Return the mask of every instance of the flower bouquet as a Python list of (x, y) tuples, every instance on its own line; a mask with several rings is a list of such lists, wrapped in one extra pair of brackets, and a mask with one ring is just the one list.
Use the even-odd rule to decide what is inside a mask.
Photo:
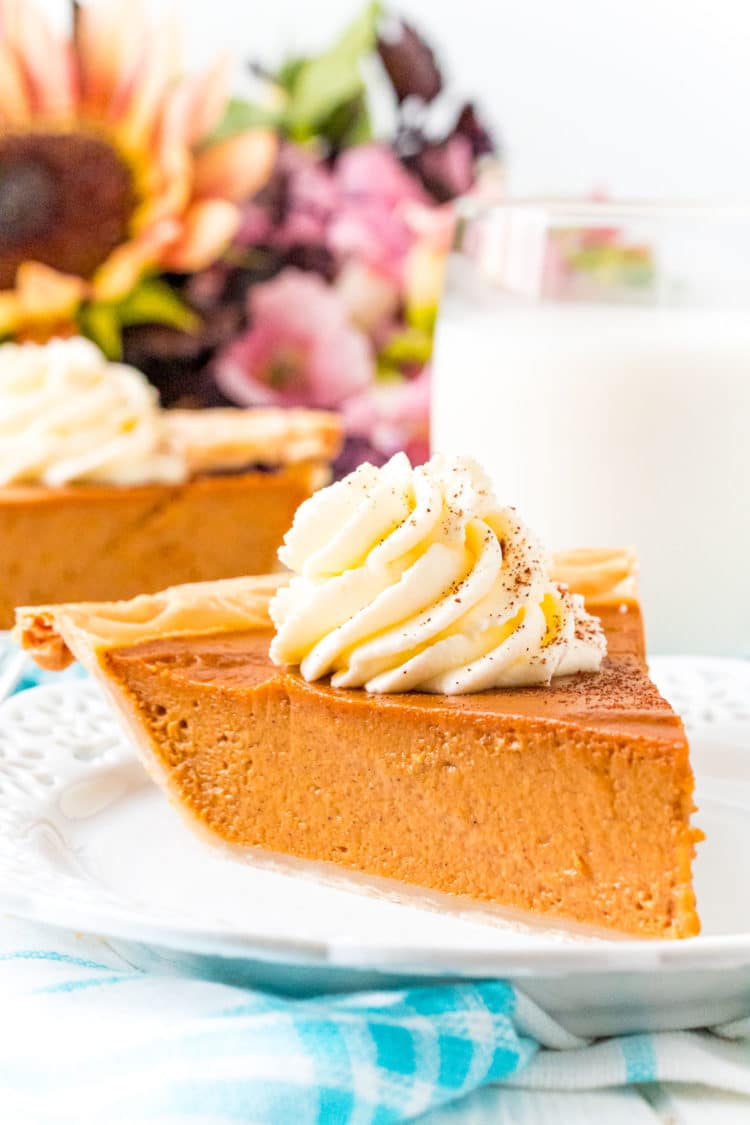
[(371, 3), (335, 43), (319, 55), (289, 59), (275, 71), (252, 63), (253, 98), (230, 98), (228, 61), (222, 57), (206, 74), (184, 77), (174, 55), (174, 28), (152, 26), (140, 5), (108, 0), (75, 6), (70, 35), (54, 30), (29, 0), (0, 0), (0, 339), (41, 339), (76, 333), (91, 337), (109, 357), (122, 357), (148, 374), (167, 404), (303, 405), (338, 409), (349, 435), (342, 469), (366, 457), (379, 463), (402, 447), (417, 462), (427, 453), (430, 354), (443, 265), (452, 234), (452, 199), (475, 189), (495, 147), (470, 103), (453, 102), (431, 49), (413, 28)]

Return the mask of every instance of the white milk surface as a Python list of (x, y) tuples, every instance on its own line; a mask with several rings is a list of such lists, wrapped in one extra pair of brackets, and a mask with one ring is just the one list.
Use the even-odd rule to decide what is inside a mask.
[(448, 294), (441, 314), (434, 362), (433, 445), (436, 452), (473, 454), (492, 476), (500, 502), (513, 503), (550, 548), (589, 545), (635, 545), (641, 560), (641, 584), (650, 652), (750, 654), (750, 310), (582, 304), (529, 306), (473, 301)]

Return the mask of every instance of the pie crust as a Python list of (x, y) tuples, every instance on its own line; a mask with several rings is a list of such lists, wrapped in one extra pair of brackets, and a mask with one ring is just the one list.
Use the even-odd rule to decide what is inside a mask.
[(342, 442), (341, 424), (337, 415), (331, 412), (302, 409), (254, 409), (215, 408), (198, 410), (170, 410), (163, 413), (169, 447), (183, 453), (191, 475), (212, 471), (237, 469), (252, 465), (279, 466), (310, 462), (332, 462), (340, 451)]

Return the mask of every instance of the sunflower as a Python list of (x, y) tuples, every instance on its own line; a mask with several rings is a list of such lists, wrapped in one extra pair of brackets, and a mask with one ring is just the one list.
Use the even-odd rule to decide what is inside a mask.
[(178, 303), (150, 278), (163, 272), (190, 273), (205, 267), (222, 254), (240, 223), (239, 202), (255, 193), (269, 178), (276, 155), (276, 136), (266, 129), (250, 129), (214, 141), (228, 102), (229, 59), (223, 57), (200, 76), (178, 76), (177, 29), (170, 21), (156, 27), (146, 16), (142, 0), (96, 0), (75, 8), (71, 35), (57, 34), (32, 0), (0, 0), (0, 336), (43, 338), (97, 324), (123, 306), (134, 319), (161, 311), (171, 318)]

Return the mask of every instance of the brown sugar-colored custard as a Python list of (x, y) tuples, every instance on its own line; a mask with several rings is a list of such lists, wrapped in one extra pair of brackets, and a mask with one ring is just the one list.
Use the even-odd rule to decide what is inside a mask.
[(699, 932), (690, 868), (698, 832), (690, 827), (693, 781), (683, 724), (647, 677), (640, 606), (634, 600), (590, 608), (602, 618), (610, 649), (601, 672), (559, 678), (551, 685), (456, 696), (412, 694), (378, 696), (304, 681), (297, 672), (276, 669), (267, 657), (271, 631), (260, 629), (162, 637), (109, 649), (99, 655), (103, 670), (147, 736), (173, 795), (185, 809), (225, 842), (331, 863), (422, 887), (643, 936), (684, 937)]
[(280, 466), (275, 472), (250, 471), (240, 474), (203, 475), (179, 484), (145, 484), (127, 487), (111, 485), (71, 485), (57, 489), (31, 484), (0, 489), (0, 628), (12, 627), (15, 607), (22, 604), (123, 599), (160, 590), (166, 585), (225, 578), (250, 573), (265, 573), (275, 566), (277, 549), (298, 505), (309, 496), (320, 479), (321, 465)]

